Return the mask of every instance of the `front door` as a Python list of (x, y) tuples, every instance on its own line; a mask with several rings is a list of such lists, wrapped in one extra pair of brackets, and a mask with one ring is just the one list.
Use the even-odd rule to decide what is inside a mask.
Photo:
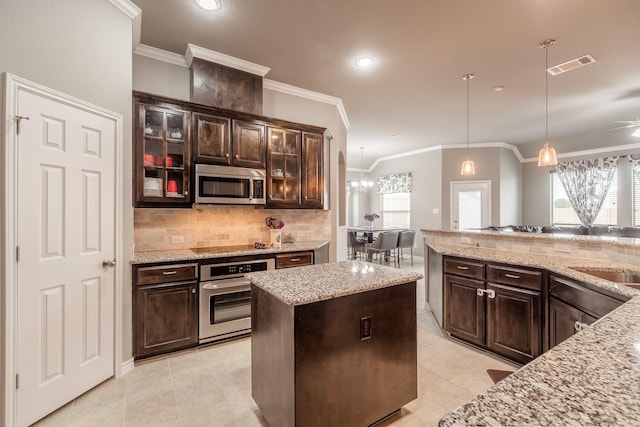
[(48, 94), (20, 86), (14, 92), (15, 114), (22, 117), (17, 125), (16, 240), (19, 249), (15, 269), (17, 306), (16, 311), (16, 417), (18, 426), (28, 426), (103, 381), (114, 375), (114, 269), (102, 261), (115, 259), (115, 169), (117, 126), (114, 118)]
[(452, 230), (462, 230), (477, 229), (489, 226), (491, 219), (491, 181), (462, 181), (458, 182), (451, 182), (451, 222), (450, 226)]

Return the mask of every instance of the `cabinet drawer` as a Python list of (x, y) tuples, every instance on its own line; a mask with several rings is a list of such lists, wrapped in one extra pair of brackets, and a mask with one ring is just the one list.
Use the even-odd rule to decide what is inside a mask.
[(285, 268), (308, 265), (313, 265), (313, 252), (299, 252), (297, 253), (292, 253), (280, 254), (276, 255), (276, 269)]
[(189, 280), (197, 280), (197, 264), (185, 264), (169, 265), (150, 267), (142, 267), (137, 269), (136, 280), (136, 285), (141, 285), (161, 283), (172, 282), (177, 282)]
[(467, 260), (452, 258), (445, 258), (444, 263), (444, 272), (446, 273), (477, 279), (484, 279), (484, 263), (478, 262), (474, 262)]
[(542, 272), (533, 270), (511, 267), (495, 265), (487, 265), (486, 277), (488, 281), (496, 283), (516, 286), (522, 288), (536, 290), (541, 290), (542, 286)]
[(624, 302), (584, 287), (578, 282), (572, 280), (551, 275), (549, 283), (549, 294), (577, 308), (594, 317), (599, 318), (607, 314), (619, 306)]

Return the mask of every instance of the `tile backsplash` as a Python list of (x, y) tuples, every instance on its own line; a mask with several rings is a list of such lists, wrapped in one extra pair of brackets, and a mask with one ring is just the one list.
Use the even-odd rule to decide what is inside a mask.
[(297, 242), (321, 240), (331, 240), (331, 224), (329, 211), (313, 210), (288, 210), (258, 209), (247, 206), (215, 206), (211, 205), (189, 209), (137, 208), (134, 214), (134, 242), (136, 251), (145, 251), (218, 246), (243, 245), (269, 241), (269, 230), (265, 224), (265, 218), (271, 216), (284, 221), (283, 236), (284, 242), (291, 238)]

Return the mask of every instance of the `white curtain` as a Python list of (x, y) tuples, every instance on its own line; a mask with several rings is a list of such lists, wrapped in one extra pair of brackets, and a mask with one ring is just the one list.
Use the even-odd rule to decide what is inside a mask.
[(591, 226), (595, 220), (607, 195), (611, 182), (616, 172), (618, 156), (612, 157), (559, 163), (556, 167), (556, 171), (572, 205), (582, 223), (586, 226)]
[(640, 181), (640, 154), (633, 154), (635, 155), (631, 155), (627, 156), (632, 166), (633, 173), (634, 173), (637, 180)]

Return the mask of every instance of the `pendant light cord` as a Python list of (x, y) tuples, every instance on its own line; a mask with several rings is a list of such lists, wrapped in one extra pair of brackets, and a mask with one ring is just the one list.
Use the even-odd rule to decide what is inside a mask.
[(467, 160), (469, 157), (469, 82), (470, 78), (469, 76), (466, 80), (467, 86), (467, 99), (466, 120), (466, 150)]
[(549, 138), (548, 137), (548, 49), (551, 44), (547, 44), (545, 48), (545, 144), (548, 145)]

